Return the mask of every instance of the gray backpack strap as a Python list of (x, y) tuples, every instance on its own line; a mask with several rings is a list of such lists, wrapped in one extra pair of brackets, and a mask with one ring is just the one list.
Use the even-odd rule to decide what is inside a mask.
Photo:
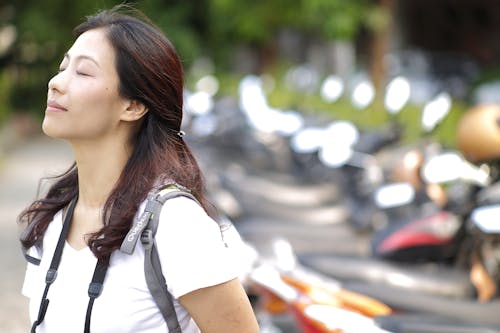
[(167, 324), (170, 333), (182, 333), (175, 310), (172, 296), (168, 290), (166, 282), (162, 272), (160, 260), (154, 238), (158, 227), (160, 213), (163, 204), (169, 199), (181, 196), (187, 197), (197, 202), (196, 198), (190, 193), (176, 185), (176, 188), (164, 194), (156, 196), (153, 200), (157, 203), (150, 206), (155, 208), (151, 211), (150, 219), (141, 234), (140, 238), (145, 251), (145, 258), (144, 265), (146, 281), (150, 292)]
[(133, 221), (133, 224), (126, 236), (120, 248), (120, 251), (130, 255), (133, 253), (138, 240), (148, 224), (154, 213), (155, 212), (160, 211), (163, 203), (157, 201), (158, 194), (150, 193), (147, 198), (147, 202), (144, 211), (141, 216)]

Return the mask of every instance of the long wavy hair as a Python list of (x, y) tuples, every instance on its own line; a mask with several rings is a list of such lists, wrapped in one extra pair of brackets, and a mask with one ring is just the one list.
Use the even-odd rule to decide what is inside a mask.
[[(148, 110), (136, 135), (132, 153), (123, 170), (113, 190), (105, 202), (103, 217), (104, 226), (96, 233), (89, 235), (88, 245), (97, 258), (104, 258), (119, 248), (130, 227), (139, 205), (160, 179), (170, 179), (190, 189), (208, 213), (214, 215), (215, 211), (206, 198), (203, 177), (196, 160), (185, 142), (178, 134), (181, 128), (183, 103), (183, 72), (181, 62), (172, 44), (161, 31), (157, 28), (141, 13), (128, 7), (118, 6), (89, 17), (73, 30), (76, 38), (87, 31), (100, 28), (105, 29), (106, 35), (115, 51), (116, 67), (119, 78), (119, 94), (128, 99), (135, 100), (145, 105)], [(45, 196), (35, 201), (20, 214), (18, 222), (27, 226), (21, 236), (21, 243), (26, 248), (39, 244), (55, 213), (67, 205), (78, 193), (78, 168), (75, 162), (67, 171), (57, 177)], [(132, 9), (134, 15), (130, 15)]]

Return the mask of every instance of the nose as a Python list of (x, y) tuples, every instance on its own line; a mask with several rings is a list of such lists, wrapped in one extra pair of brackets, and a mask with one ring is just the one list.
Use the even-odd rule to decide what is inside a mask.
[(49, 91), (54, 91), (63, 92), (64, 90), (65, 82), (65, 78), (64, 71), (61, 71), (55, 75), (50, 79), (48, 83), (48, 87)]

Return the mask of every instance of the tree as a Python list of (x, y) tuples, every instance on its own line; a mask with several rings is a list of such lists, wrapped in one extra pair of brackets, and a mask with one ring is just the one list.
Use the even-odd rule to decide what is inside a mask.
[[(163, 30), (176, 46), (186, 67), (202, 54), (211, 56), (219, 68), (230, 69), (226, 66), (237, 45), (245, 45), (256, 51), (261, 71), (277, 61), (276, 36), (283, 29), (291, 29), (305, 38), (327, 41), (341, 39), (353, 40), (362, 26), (366, 26), (374, 4), (372, 0), (208, 0), (185, 1), (179, 0), (144, 0), (140, 1), (126, 1), (144, 12)], [(125, 1), (115, 0), (94, 0), (82, 1), (60, 0), (30, 0), (18, 1), (10, 0), (0, 6), (0, 19), (5, 9), (12, 14), (4, 22), (0, 22), (0, 28), (5, 24), (11, 24), (16, 27), (17, 40), (6, 56), (0, 56), (0, 84), (9, 83), (11, 91), (9, 102), (15, 110), (34, 110), (38, 113), (45, 101), (46, 85), (49, 79), (55, 72), (62, 55), (73, 41), (72, 28), (82, 21), (85, 16), (93, 13), (99, 9), (111, 7)]]
[(216, 59), (224, 59), (224, 63), (228, 62), (228, 54), (232, 54), (236, 45), (246, 45), (252, 47), (259, 56), (260, 72), (276, 61), (276, 35), (284, 28), (293, 30), (305, 40), (321, 40), (325, 42), (341, 40), (353, 41), (362, 27), (369, 27), (370, 17), (374, 7), (373, 0), (276, 0), (272, 1), (258, 0), (211, 0), (209, 10), (209, 32), (211, 49)]
[(325, 38), (330, 39), (353, 40), (356, 36), (362, 26), (366, 24), (367, 18), (373, 6), (372, 0), (352, 0), (348, 1), (342, 0), (302, 0), (301, 4), (305, 27), (310, 29), (314, 32), (320, 33)]
[[(72, 29), (77, 25), (82, 22), (85, 16), (93, 14), (100, 9), (109, 8), (120, 3), (126, 3), (128, 1), (110, 0), (77, 1), (67, 0), (26, 0), (22, 1), (11, 1), (7, 4), (0, 5), (0, 16), (5, 11), (12, 13), (5, 22), (14, 26), (17, 33), (17, 39), (13, 46), (5, 56), (0, 57), (0, 87), (5, 88), (8, 82), (10, 95), (0, 94), (2, 105), (9, 105), (16, 111), (29, 111), (40, 114), (45, 103), (47, 82), (55, 73), (64, 53), (74, 40)], [(143, 0), (133, 6), (141, 10), (163, 29), (173, 41), (182, 57), (188, 63), (194, 59), (199, 53), (199, 46), (198, 33), (195, 28), (196, 24), (196, 18), (203, 15), (195, 10), (201, 8), (202, 1), (194, 2), (178, 1)], [(1, 29), (4, 22), (0, 22)]]

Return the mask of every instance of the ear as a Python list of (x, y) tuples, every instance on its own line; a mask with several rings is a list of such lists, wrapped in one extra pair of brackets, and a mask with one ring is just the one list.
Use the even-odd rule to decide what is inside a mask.
[(125, 108), (120, 117), (121, 120), (131, 122), (136, 121), (142, 118), (148, 111), (147, 107), (143, 104), (135, 100), (129, 100)]

